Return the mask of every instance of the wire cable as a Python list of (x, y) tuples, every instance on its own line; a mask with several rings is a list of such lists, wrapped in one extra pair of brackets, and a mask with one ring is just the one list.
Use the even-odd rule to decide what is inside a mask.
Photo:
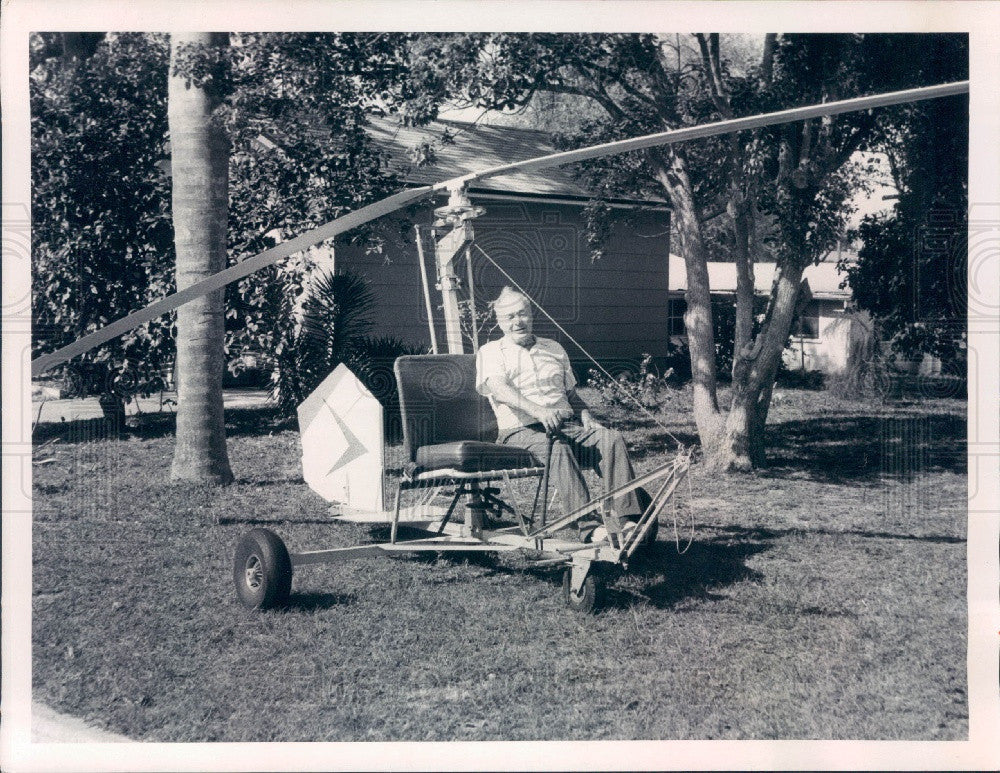
[(649, 418), (669, 436), (677, 445), (679, 450), (684, 448), (683, 444), (656, 416), (622, 385), (557, 321), (496, 261), (478, 245), (474, 243), (475, 248), (514, 285), (516, 289), (520, 292), (570, 341), (608, 378), (609, 382), (613, 384)]
[(695, 524), (694, 513), (691, 503), (693, 499), (693, 488), (689, 470), (686, 474), (688, 489), (688, 505), (690, 529), (690, 533), (687, 543), (683, 549), (680, 547), (680, 539), (678, 527), (677, 506), (676, 496), (671, 498), (672, 510), (673, 534), (677, 553), (681, 555), (685, 554), (693, 544)]

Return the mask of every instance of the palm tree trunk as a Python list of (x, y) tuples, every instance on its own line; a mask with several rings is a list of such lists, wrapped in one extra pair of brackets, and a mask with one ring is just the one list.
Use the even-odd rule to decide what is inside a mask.
[[(174, 73), (179, 51), (185, 44), (199, 46), (229, 45), (225, 33), (184, 33), (171, 35), (171, 72), (168, 91), (168, 116), (171, 146), (172, 206), (176, 253), (176, 282), (178, 291), (226, 267), (227, 247), (228, 185), (228, 146), (223, 129), (211, 121), (215, 101), (210, 93)], [(177, 344), (178, 404), (175, 451), (171, 471), (171, 479), (226, 484), (233, 480), (226, 447), (222, 392), (224, 361), (224, 290), (217, 290), (180, 306), (177, 313)]]

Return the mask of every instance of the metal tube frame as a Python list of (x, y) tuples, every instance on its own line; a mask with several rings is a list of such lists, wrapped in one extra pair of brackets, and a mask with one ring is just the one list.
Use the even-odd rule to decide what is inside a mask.
[(414, 228), (416, 236), (416, 242), (425, 307), (428, 318), (428, 323), (431, 345), (432, 354), (438, 354), (438, 348), (427, 269), (425, 263), (425, 256), (422, 241), (423, 237), (420, 226), (416, 225)]
[[(599, 561), (626, 565), (660, 513), (689, 469), (691, 450), (674, 460), (600, 496), (583, 506), (547, 525), (526, 534), (523, 519), (520, 526), (498, 529), (484, 529), (477, 538), (462, 534), (462, 526), (449, 521), (460, 495), (468, 492), (464, 482), (460, 482), (445, 517), (432, 537), (398, 541), (397, 533), (400, 498), (403, 490), (415, 488), (415, 482), (401, 481), (397, 494), (390, 542), (290, 554), (292, 567), (323, 563), (338, 563), (378, 553), (420, 552), (429, 551), (452, 552), (506, 552), (525, 549), (539, 551), (542, 555), (537, 565), (569, 564), (574, 568), (570, 585), (578, 591), (592, 563)], [(615, 516), (609, 504), (613, 499), (663, 477), (664, 479), (631, 534), (618, 546), (603, 543), (587, 544), (555, 537), (555, 532), (596, 511), (605, 519)]]

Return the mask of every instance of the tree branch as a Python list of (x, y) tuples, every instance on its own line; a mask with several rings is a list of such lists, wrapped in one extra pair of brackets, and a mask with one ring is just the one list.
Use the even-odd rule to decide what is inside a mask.
[(849, 160), (850, 156), (857, 151), (863, 142), (870, 137), (876, 123), (876, 119), (872, 111), (864, 114), (853, 134), (840, 150), (835, 153), (832, 170), (837, 169)]
[(718, 200), (710, 207), (702, 207), (699, 211), (699, 221), (703, 223), (711, 221), (727, 213), (728, 200), (724, 198)]
[(671, 46), (667, 43), (661, 43), (656, 50), (656, 62), (658, 66), (652, 75), (654, 82), (653, 92), (657, 95), (658, 112), (667, 125), (677, 125), (680, 121), (676, 103), (685, 75), (679, 58), (680, 52), (679, 42), (676, 48), (678, 61), (675, 69), (668, 61), (663, 50), (663, 46)]
[(704, 71), (710, 85), (709, 93), (714, 104), (725, 119), (729, 119), (733, 117), (729, 96), (722, 82), (721, 67), (719, 60), (718, 33), (712, 33), (707, 37), (702, 33), (694, 33), (699, 45)]
[(592, 99), (602, 106), (611, 116), (620, 120), (627, 120), (629, 115), (619, 106), (603, 87), (599, 87), (582, 95)]
[(580, 72), (583, 77), (588, 77), (588, 71), (596, 73), (605, 76), (605, 79), (618, 85), (628, 94), (645, 104), (660, 112), (659, 107), (656, 100), (629, 83), (625, 75), (618, 76), (610, 69), (591, 62), (575, 62), (573, 66)]
[(761, 66), (761, 74), (760, 81), (762, 86), (767, 87), (771, 86), (773, 81), (773, 68), (777, 44), (777, 34), (773, 33), (767, 33), (765, 37)]

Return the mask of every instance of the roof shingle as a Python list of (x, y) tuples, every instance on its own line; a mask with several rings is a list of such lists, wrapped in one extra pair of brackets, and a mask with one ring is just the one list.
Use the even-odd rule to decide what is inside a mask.
[[(395, 118), (370, 117), (368, 131), (370, 137), (391, 155), (393, 168), (405, 171), (406, 182), (418, 185), (431, 184), (486, 168), (547, 155), (556, 152), (544, 131), (444, 120), (436, 120), (423, 127), (402, 126)], [(478, 181), (469, 188), (475, 190), (524, 195), (587, 199), (592, 195), (579, 184), (565, 166), (530, 172), (519, 172)], [(410, 160), (410, 152), (424, 143), (434, 143), (435, 162), (418, 168)], [(440, 139), (445, 131), (455, 137), (453, 142), (441, 143)], [(644, 203), (663, 203), (654, 199)]]

